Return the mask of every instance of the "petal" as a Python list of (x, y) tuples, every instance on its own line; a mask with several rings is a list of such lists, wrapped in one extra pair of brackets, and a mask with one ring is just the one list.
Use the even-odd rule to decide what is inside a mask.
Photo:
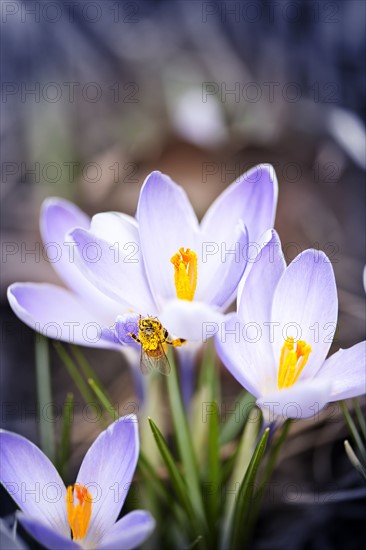
[(274, 346), (276, 362), (278, 366), (281, 350), (286, 336), (292, 336), (297, 340), (302, 339), (311, 345), (312, 351), (309, 355), (309, 359), (299, 379), (310, 379), (322, 365), (330, 347), (337, 322), (338, 304), (337, 293), (333, 269), (329, 259), (323, 252), (315, 250), (306, 250), (298, 256), (286, 269), (277, 286), (274, 297), (272, 309), (272, 322), (279, 323), (274, 332), (275, 336)]
[(255, 321), (262, 327), (271, 320), (271, 312), (274, 295), (275, 290), (280, 278), (285, 271), (286, 265), (281, 248), (281, 244), (277, 233), (273, 229), (265, 235), (269, 240), (260, 251), (254, 261), (248, 274), (240, 296), (238, 299), (238, 306), (237, 311), (239, 316), (244, 322)]
[(100, 539), (112, 526), (116, 521), (129, 489), (137, 463), (139, 451), (138, 425), (136, 416), (132, 415), (120, 418), (99, 435), (86, 454), (81, 466), (76, 483), (80, 483), (87, 487), (93, 499), (92, 508), (92, 514), (88, 531), (84, 541), (88, 544), (97, 544)]
[(121, 247), (119, 243), (113, 244), (99, 238), (88, 231), (80, 229), (72, 232), (72, 237), (77, 246), (76, 262), (89, 280), (103, 293), (121, 304), (121, 309), (131, 308), (143, 314), (154, 313), (155, 309), (145, 274), (138, 243), (129, 242), (127, 247)]
[(66, 488), (61, 478), (53, 465), (40, 449), (27, 439), (15, 433), (0, 430), (0, 472), (1, 482), (19, 507), (25, 514), (36, 517), (50, 528), (62, 536), (70, 536), (66, 512)]
[(230, 236), (232, 242), (221, 242), (219, 243), (203, 241), (200, 248), (201, 252), (200, 260), (198, 266), (198, 281), (195, 299), (207, 302), (218, 306), (224, 308), (229, 305), (235, 297), (238, 286), (247, 264), (248, 242), (248, 235), (246, 227), (238, 222)]
[(258, 370), (268, 369), (265, 377), (272, 376), (275, 380), (277, 370), (275, 358), (273, 354), (272, 329), (270, 324), (272, 304), (275, 290), (281, 276), (284, 272), (286, 267), (285, 261), (282, 253), (280, 240), (276, 232), (272, 230), (266, 233), (267, 244), (260, 251), (256, 259), (249, 270), (249, 274), (244, 276), (245, 281), (238, 299), (237, 311), (243, 325), (247, 327), (251, 325), (257, 329), (261, 337), (260, 344), (248, 342), (250, 348), (260, 347), (261, 348), (248, 350), (252, 361), (258, 361), (257, 366)]
[(171, 257), (182, 247), (189, 248), (197, 252), (198, 221), (190, 203), (183, 189), (172, 181), (169, 177), (158, 172), (154, 172), (147, 177), (141, 190), (137, 213), (143, 258), (145, 263), (148, 280), (156, 301), (160, 305), (167, 299), (176, 298), (176, 292), (174, 284), (174, 268), (170, 261)]
[(45, 247), (45, 254), (52, 260), (52, 264), (59, 275), (69, 288), (86, 300), (90, 308), (100, 312), (101, 316), (105, 316), (105, 323), (112, 322), (120, 311), (117, 304), (98, 291), (81, 272), (75, 262), (75, 244), (68, 234), (75, 228), (83, 228), (88, 229), (90, 225), (90, 218), (75, 205), (68, 201), (58, 198), (50, 198), (45, 200), (42, 206), (40, 220), (40, 228)]
[(103, 538), (99, 547), (99, 550), (129, 550), (137, 547), (143, 543), (148, 538), (155, 528), (155, 521), (149, 512), (141, 510), (135, 510), (125, 516), (116, 523), (113, 526)]
[(208, 241), (219, 243), (226, 242), (231, 244), (233, 231), (239, 219), (248, 227), (249, 243), (260, 243), (261, 235), (267, 230), (273, 228), (277, 202), (278, 188), (275, 172), (271, 165), (262, 164), (253, 168), (241, 176), (224, 191), (213, 203), (204, 217), (201, 224), (202, 231)]
[(202, 302), (195, 301), (177, 300), (172, 300), (167, 303), (159, 317), (160, 321), (172, 336), (186, 339), (190, 341), (206, 341), (211, 335), (212, 325), (218, 326), (224, 320), (224, 316), (217, 309)]
[(48, 525), (45, 524), (37, 518), (32, 517), (21, 514), (17, 515), (19, 521), (29, 534), (46, 548), (52, 550), (68, 550), (79, 549), (82, 547), (71, 539), (70, 531), (68, 536), (63, 536)]
[(139, 243), (139, 238), (138, 225), (135, 218), (126, 214), (115, 212), (107, 212), (105, 213), (100, 213), (92, 217), (90, 229), (93, 234), (102, 239), (110, 243), (119, 243), (121, 247), (122, 247), (129, 243)]
[(269, 416), (269, 420), (272, 421), (277, 417), (292, 418), (298, 419), (303, 418), (317, 417), (320, 410), (330, 401), (331, 389), (331, 385), (329, 381), (307, 380), (303, 382), (297, 381), (292, 387), (272, 392), (261, 396), (257, 401), (257, 405), (265, 411), (265, 415)]
[(366, 342), (363, 341), (347, 349), (341, 349), (326, 360), (321, 368), (316, 375), (316, 381), (330, 380), (331, 385), (331, 396), (330, 401), (335, 401), (358, 396), (366, 393)]
[(138, 324), (139, 319), (139, 315), (135, 313), (127, 313), (118, 317), (114, 325), (108, 329), (104, 329), (104, 331), (108, 331), (108, 338), (113, 338), (113, 341), (117, 343), (133, 345), (137, 345), (134, 339), (129, 335), (132, 333), (137, 335), (139, 331)]
[(256, 397), (260, 395), (260, 386), (261, 384), (259, 366), (263, 363), (258, 359), (260, 352), (260, 346), (257, 345), (247, 346), (242, 336), (242, 324), (237, 314), (232, 313), (225, 316), (225, 321), (215, 335), (215, 346), (218, 354), (224, 365), (239, 383), (252, 394)]
[(14, 312), (22, 321), (33, 329), (47, 337), (85, 346), (108, 348), (117, 348), (120, 346), (101, 338), (101, 331), (105, 321), (103, 317), (99, 318), (88, 308), (83, 300), (71, 292), (56, 285), (31, 283), (15, 283), (8, 288), (8, 300)]
[(72, 259), (72, 252), (70, 248), (66, 243), (71, 243), (67, 236), (68, 232), (77, 227), (85, 228), (89, 228), (90, 224), (90, 218), (75, 205), (69, 201), (55, 197), (44, 200), (42, 205), (40, 217), (40, 228), (43, 241), (49, 251), (49, 257), (53, 257), (51, 243), (61, 250), (60, 257), (58, 261), (53, 262), (53, 266), (62, 279), (64, 280), (68, 287), (76, 291), (81, 288), (81, 284), (85, 281), (84, 276), (80, 273)]

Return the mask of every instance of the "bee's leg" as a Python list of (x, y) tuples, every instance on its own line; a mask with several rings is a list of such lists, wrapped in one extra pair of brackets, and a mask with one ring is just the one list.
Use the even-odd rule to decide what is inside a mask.
[(141, 342), (137, 336), (133, 333), (129, 333), (128, 335), (134, 340), (138, 343), (141, 344)]
[(175, 347), (179, 347), (186, 343), (186, 339), (178, 338), (171, 340), (170, 340), (171, 341), (167, 340), (166, 339), (166, 343), (170, 345)]

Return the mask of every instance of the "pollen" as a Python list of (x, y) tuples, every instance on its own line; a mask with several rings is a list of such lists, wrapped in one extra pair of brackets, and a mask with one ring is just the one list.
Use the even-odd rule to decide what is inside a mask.
[[(76, 484), (73, 486), (69, 486), (67, 489), (66, 499), (68, 520), (72, 533), (73, 540), (83, 539), (87, 532), (91, 516), (92, 506), (92, 498), (86, 487), (80, 484)], [(75, 495), (78, 502), (75, 504)]]
[(308, 360), (308, 358), (311, 352), (311, 346), (302, 340), (297, 341), (295, 346), (294, 338), (290, 337), (286, 339), (281, 351), (280, 362), (278, 373), (278, 388), (282, 389), (291, 387), (297, 381)]
[(197, 256), (195, 252), (188, 248), (181, 247), (177, 253), (173, 255), (170, 261), (174, 266), (174, 280), (177, 298), (184, 300), (192, 301), (193, 300), (197, 284)]

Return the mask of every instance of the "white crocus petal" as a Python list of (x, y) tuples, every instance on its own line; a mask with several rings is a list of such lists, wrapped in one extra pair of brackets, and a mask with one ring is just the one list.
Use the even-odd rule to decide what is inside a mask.
[(96, 214), (91, 221), (90, 231), (98, 237), (116, 246), (115, 247), (116, 250), (119, 245), (122, 250), (129, 252), (137, 252), (139, 249), (139, 240), (138, 225), (135, 218), (126, 214), (115, 212), (107, 212)]
[(196, 252), (198, 244), (198, 232), (199, 228), (197, 218), (184, 190), (176, 184), (167, 176), (158, 172), (153, 172), (146, 179), (141, 190), (137, 212), (142, 253), (150, 286), (157, 304), (161, 307), (165, 300), (176, 298), (176, 291), (174, 283), (174, 267), (170, 261), (172, 257), (182, 247), (191, 249)]
[(329, 380), (320, 381), (315, 379), (296, 383), (292, 386), (288, 388), (271, 392), (260, 397), (257, 401), (257, 405), (264, 410), (267, 420), (272, 421), (278, 417), (299, 419), (300, 418), (307, 418), (314, 417), (317, 419), (318, 414), (330, 400), (331, 390), (331, 384)]
[(276, 364), (279, 365), (279, 360), (285, 337), (291, 337), (297, 340), (304, 340), (312, 349), (307, 363), (300, 376), (300, 380), (312, 378), (324, 361), (329, 350), (337, 323), (338, 305), (337, 293), (333, 269), (329, 259), (323, 252), (309, 249), (305, 251), (295, 258), (282, 275), (275, 291), (272, 308), (272, 323), (277, 323), (274, 330), (274, 345)]
[(56, 256), (57, 261), (52, 261), (52, 265), (67, 286), (85, 301), (102, 322), (108, 323), (120, 312), (118, 303), (102, 294), (85, 276), (76, 265), (74, 248), (75, 244), (68, 233), (76, 228), (90, 229), (90, 218), (75, 205), (67, 200), (54, 197), (45, 200), (42, 205), (40, 217), (40, 228), (44, 244), (50, 257), (58, 250), (60, 255)]
[(77, 542), (72, 540), (70, 536), (70, 530), (67, 535), (63, 535), (49, 525), (43, 522), (37, 517), (33, 517), (23, 514), (17, 514), (17, 518), (21, 524), (32, 537), (42, 544), (42, 545), (49, 550), (80, 550), (81, 546)]
[(206, 302), (224, 309), (230, 305), (235, 298), (238, 285), (246, 268), (247, 262), (248, 234), (247, 229), (241, 221), (238, 221), (230, 236), (231, 242), (207, 242), (203, 240), (200, 246), (199, 255), (197, 286), (195, 300), (205, 301)]
[(347, 349), (341, 349), (326, 360), (316, 375), (316, 380), (320, 382), (328, 380), (331, 385), (331, 393), (329, 401), (336, 401), (362, 395), (366, 393), (366, 342), (363, 341)]
[(238, 299), (238, 314), (243, 321), (247, 323), (251, 322), (256, 323), (261, 330), (263, 338), (269, 339), (269, 323), (271, 316), (272, 302), (274, 293), (278, 283), (286, 268), (279, 238), (276, 232), (273, 230), (267, 233), (269, 239), (267, 243), (261, 250), (256, 259), (251, 267), (244, 286), (244, 291)]
[(67, 537), (70, 533), (66, 513), (66, 488), (55, 467), (41, 450), (27, 439), (17, 434), (0, 429), (0, 481), (22, 511), (28, 516), (35, 518), (61, 535)]
[(250, 242), (260, 244), (261, 235), (273, 226), (277, 202), (278, 188), (276, 176), (273, 167), (269, 165), (261, 164), (241, 175), (238, 179), (222, 192), (209, 208), (201, 223), (202, 233), (207, 239), (217, 243), (230, 242), (236, 222), (241, 219), (248, 229)]
[(129, 513), (116, 522), (101, 541), (100, 550), (131, 550), (141, 545), (151, 534), (155, 527), (155, 521), (149, 512), (142, 510), (136, 510)]
[(205, 341), (216, 333), (219, 329), (221, 324), (224, 320), (224, 315), (215, 308), (205, 303), (196, 301), (189, 301), (176, 299), (168, 302), (164, 307), (159, 317), (160, 320), (169, 333), (176, 337), (194, 341)]
[(76, 483), (86, 486), (92, 497), (92, 513), (88, 530), (83, 542), (86, 546), (95, 547), (104, 535), (112, 527), (116, 520), (126, 497), (136, 468), (139, 451), (139, 443), (137, 418), (133, 415), (120, 418), (99, 435), (90, 448), (84, 458), (77, 477)]
[(50, 338), (85, 346), (118, 349), (118, 345), (114, 342), (104, 340), (102, 336), (102, 329), (106, 321), (102, 315), (97, 316), (87, 303), (74, 293), (61, 287), (49, 284), (33, 283), (15, 283), (8, 288), (7, 295), (10, 305), (17, 316), (26, 324), (35, 330)]
[[(258, 357), (262, 357), (260, 346), (256, 345), (246, 345), (243, 336), (243, 325), (236, 313), (226, 314), (224, 323), (221, 323), (220, 329), (215, 336), (215, 345), (220, 359), (236, 380), (252, 394), (257, 397), (261, 394), (262, 379), (261, 378), (260, 366), (266, 365), (268, 361), (258, 361)], [(271, 355), (271, 348), (269, 352)]]
[(142, 260), (139, 249), (131, 252), (112, 245), (107, 241), (99, 238), (91, 232), (80, 229), (72, 232), (72, 237), (77, 246), (75, 260), (85, 275), (100, 291), (121, 304), (121, 310), (125, 311), (131, 308), (145, 314), (149, 313), (154, 314), (155, 306), (148, 285)]

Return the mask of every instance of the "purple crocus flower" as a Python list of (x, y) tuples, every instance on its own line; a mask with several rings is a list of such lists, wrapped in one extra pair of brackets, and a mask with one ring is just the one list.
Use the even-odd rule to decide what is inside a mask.
[[(249, 254), (248, 241), (260, 244), (262, 234), (273, 226), (277, 199), (277, 184), (273, 170), (267, 165), (260, 165), (243, 175), (223, 192), (211, 206), (200, 224), (184, 191), (168, 177), (156, 171), (148, 176), (141, 190), (136, 218), (113, 212), (98, 214), (90, 220), (72, 204), (58, 199), (49, 199), (42, 208), (41, 227), (45, 244), (54, 242), (62, 246), (62, 258), (53, 265), (71, 290), (45, 284), (17, 283), (8, 288), (9, 301), (15, 313), (26, 323), (38, 331), (47, 326), (47, 334), (51, 337), (80, 344), (107, 347), (124, 346), (127, 342), (117, 336), (125, 333), (124, 324), (131, 324), (131, 314), (146, 316), (156, 315), (171, 334), (193, 341), (202, 340), (202, 326), (205, 321), (217, 321), (221, 319), (221, 313), (235, 297), (238, 284), (244, 272)], [(115, 324), (117, 318), (117, 331), (107, 330)], [(96, 337), (93, 325), (101, 328)]]
[(87, 452), (81, 465), (75, 485), (66, 487), (54, 466), (38, 447), (25, 438), (12, 432), (0, 430), (0, 480), (21, 510), (17, 517), (22, 526), (38, 541), (48, 549), (98, 549), (103, 550), (132, 549), (144, 542), (154, 529), (155, 523), (149, 512), (141, 510), (133, 511), (116, 521), (130, 486), (138, 460), (139, 444), (137, 418), (133, 416), (120, 418), (99, 435)]
[(326, 360), (335, 333), (338, 311), (338, 301), (334, 273), (330, 261), (324, 253), (317, 250), (306, 250), (294, 259), (287, 268), (281, 249), (281, 244), (275, 231), (270, 231), (266, 243), (240, 287), (236, 313), (228, 315), (224, 325), (215, 337), (218, 353), (224, 364), (241, 385), (257, 398), (257, 403), (271, 421), (276, 417), (305, 418), (315, 416), (327, 403), (364, 394), (366, 389), (365, 359), (366, 355), (365, 342), (361, 342), (345, 350), (341, 349)]

